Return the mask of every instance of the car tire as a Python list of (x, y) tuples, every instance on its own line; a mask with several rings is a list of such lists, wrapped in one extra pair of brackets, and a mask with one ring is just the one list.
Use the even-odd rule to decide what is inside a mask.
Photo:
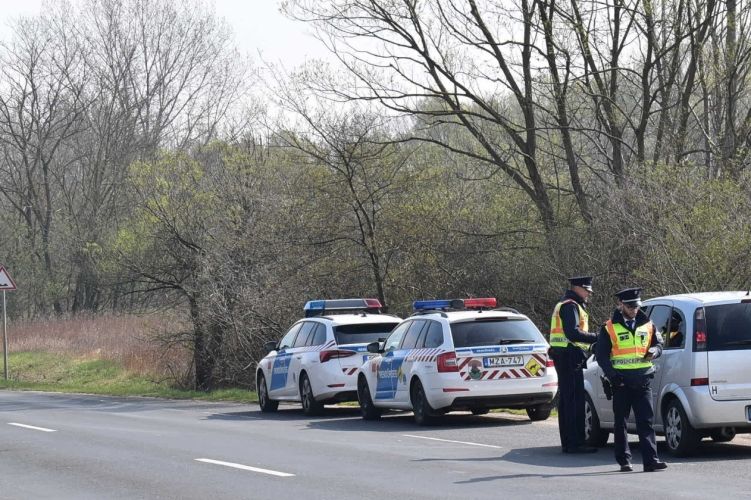
[(436, 412), (430, 405), (428, 401), (423, 387), (419, 379), (416, 379), (412, 384), (410, 393), (415, 423), (420, 426), (424, 426), (431, 425), (434, 421)]
[(526, 412), (531, 421), (543, 421), (548, 419), (552, 411), (552, 407), (548, 404), (541, 404), (525, 408)]
[(472, 414), (477, 416), (484, 415), (488, 414), (490, 410), (487, 408), (471, 408), (470, 410)]
[(357, 392), (358, 400), (360, 406), (362, 418), (365, 420), (375, 420), (380, 419), (382, 412), (380, 408), (375, 407), (371, 396), (368, 383), (364, 376), (360, 376), (358, 380)]
[(673, 399), (668, 403), (664, 418), (664, 430), (666, 443), (669, 451), (672, 455), (679, 457), (688, 456), (694, 453), (701, 439), (701, 435), (693, 427), (690, 423), (680, 401)]
[(262, 412), (269, 413), (277, 411), (279, 405), (279, 401), (272, 400), (270, 399), (264, 375), (259, 373), (256, 380), (257, 392), (260, 408)]
[(604, 447), (609, 439), (609, 431), (602, 428), (593, 402), (589, 394), (585, 394), (585, 444), (589, 446), (598, 447)]
[(736, 434), (735, 429), (727, 427), (722, 427), (724, 428), (712, 429), (709, 434), (709, 435), (713, 441), (718, 443), (729, 442), (735, 438)]
[(303, 373), (300, 380), (300, 397), (304, 414), (308, 416), (312, 416), (319, 415), (323, 409), (323, 404), (319, 402), (315, 399), (309, 379), (307, 375)]

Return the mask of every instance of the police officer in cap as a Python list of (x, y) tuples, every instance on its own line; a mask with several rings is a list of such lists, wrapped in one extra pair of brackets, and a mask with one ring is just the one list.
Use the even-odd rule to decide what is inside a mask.
[(569, 277), (570, 287), (556, 305), (551, 319), (550, 352), (558, 375), (559, 391), (558, 419), (561, 444), (563, 453), (588, 453), (597, 452), (596, 448), (584, 446), (584, 397), (583, 368), (586, 362), (588, 346), (596, 341), (597, 335), (589, 332), (588, 315), (586, 308), (592, 292), (592, 276)]
[(653, 324), (641, 310), (641, 288), (627, 288), (616, 293), (619, 305), (610, 318), (600, 330), (595, 350), (597, 362), (612, 385), (614, 419), (615, 457), (622, 473), (632, 471), (631, 454), (628, 443), (626, 420), (632, 408), (635, 417), (641, 452), (644, 471), (651, 472), (665, 469), (668, 465), (658, 459), (653, 423), (654, 415), (652, 403), (651, 381), (655, 371), (652, 360), (660, 356), (662, 352), (662, 339)]

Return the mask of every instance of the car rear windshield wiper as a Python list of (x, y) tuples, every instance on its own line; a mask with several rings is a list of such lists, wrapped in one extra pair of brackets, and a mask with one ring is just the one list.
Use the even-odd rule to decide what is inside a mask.
[(725, 342), (721, 345), (751, 345), (751, 339), (744, 339), (740, 340)]
[(499, 343), (500, 345), (509, 344), (530, 343), (534, 343), (535, 341), (534, 340), (524, 339), (501, 339)]

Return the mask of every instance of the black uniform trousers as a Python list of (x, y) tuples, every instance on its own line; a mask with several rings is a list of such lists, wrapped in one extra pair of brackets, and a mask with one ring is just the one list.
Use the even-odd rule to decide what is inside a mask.
[(629, 382), (627, 386), (613, 387), (615, 459), (621, 466), (631, 462), (631, 452), (628, 444), (627, 419), (631, 409), (633, 409), (640, 446), (643, 464), (651, 465), (658, 461), (655, 433), (653, 426), (654, 414), (652, 402), (651, 377), (644, 376), (642, 385)]
[(554, 348), (550, 349), (558, 377), (559, 398), (558, 409), (558, 421), (561, 445), (563, 450), (576, 448), (584, 445), (585, 435), (584, 431), (585, 419), (584, 411), (585, 405), (585, 394), (583, 380), (583, 369), (582, 365), (585, 358), (580, 348)]

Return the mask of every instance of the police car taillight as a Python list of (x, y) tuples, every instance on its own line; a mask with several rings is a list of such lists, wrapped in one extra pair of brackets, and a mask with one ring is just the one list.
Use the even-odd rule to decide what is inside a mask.
[(459, 370), (456, 354), (455, 352), (446, 352), (439, 355), (436, 360), (437, 364), (437, 372), (458, 372)]
[(352, 356), (356, 354), (356, 351), (346, 350), (327, 350), (319, 352), (319, 358), (321, 363), (327, 362), (332, 359), (343, 358)]
[(694, 350), (695, 352), (707, 350), (707, 333), (706, 326), (705, 311), (703, 307), (696, 308), (694, 315)]

